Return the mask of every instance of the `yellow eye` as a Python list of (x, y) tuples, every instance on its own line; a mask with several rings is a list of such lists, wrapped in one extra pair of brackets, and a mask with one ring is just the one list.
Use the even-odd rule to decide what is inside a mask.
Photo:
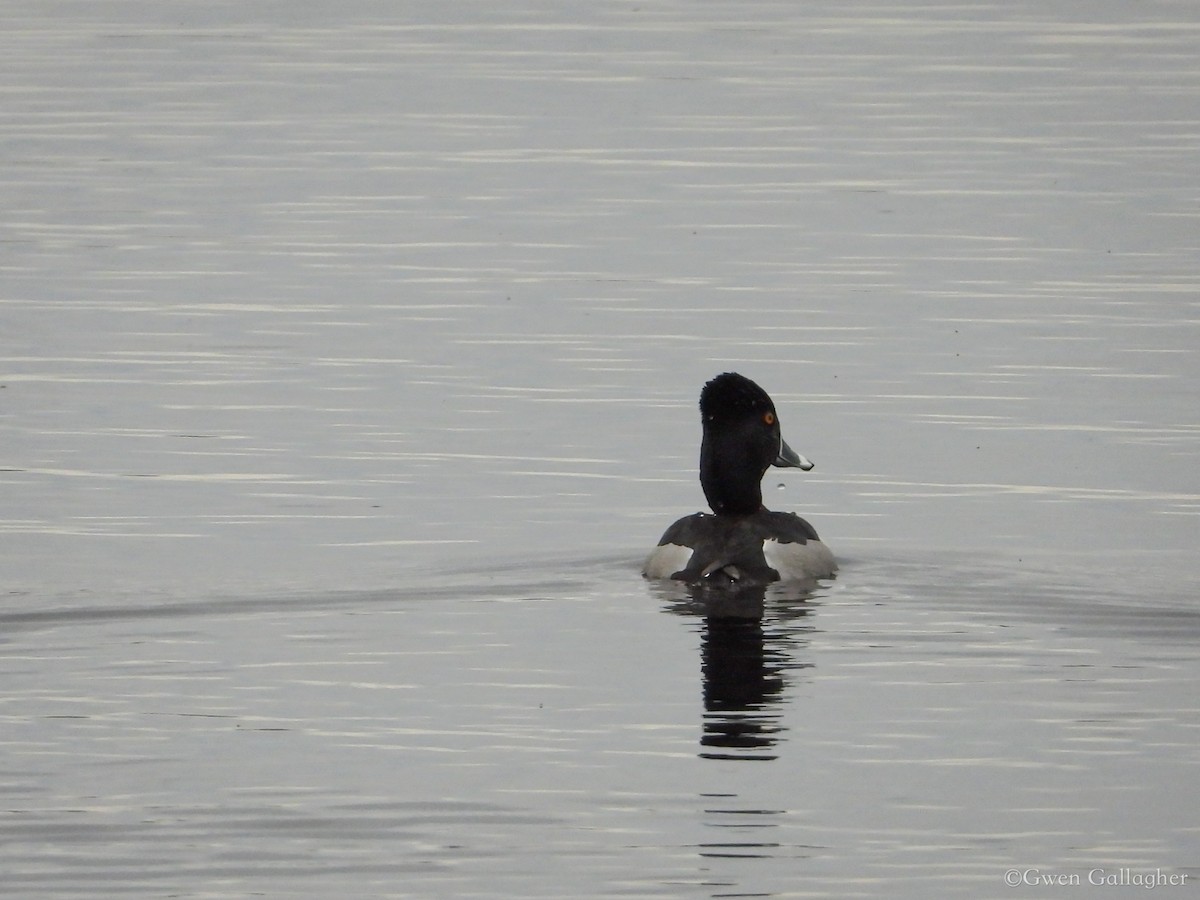
[(776, 419), (774, 413), (768, 412), (763, 415), (762, 421), (768, 426), (771, 426), (775, 424)]

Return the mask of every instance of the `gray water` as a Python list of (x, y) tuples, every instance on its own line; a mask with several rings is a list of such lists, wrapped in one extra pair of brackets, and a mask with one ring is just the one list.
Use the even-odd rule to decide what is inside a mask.
[[(1193, 896), (1200, 881), (1200, 526), (1200, 360), (1200, 10), (1192, 4), (458, 3), (96, 3), (6, 3), (0, 45), (0, 491), (0, 881), (9, 897), (1144, 896), (1147, 877), (1166, 878), (1154, 895)], [(769, 472), (768, 505), (805, 514), (842, 560), (840, 577), (808, 591), (778, 588), (728, 611), (638, 577), (639, 561), (672, 519), (698, 509), (696, 396), (705, 379), (732, 368), (772, 393), (789, 443), (818, 463), (813, 473)]]

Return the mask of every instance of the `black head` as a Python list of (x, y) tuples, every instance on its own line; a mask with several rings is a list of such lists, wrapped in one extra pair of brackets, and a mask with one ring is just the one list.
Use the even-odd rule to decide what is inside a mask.
[(812, 464), (791, 450), (783, 440), (775, 407), (767, 393), (754, 382), (736, 373), (725, 373), (708, 382), (701, 393), (700, 404), (703, 432), (700, 465), (700, 481), (710, 506), (717, 515), (749, 515), (762, 509), (761, 479), (769, 466), (791, 466), (811, 470)]

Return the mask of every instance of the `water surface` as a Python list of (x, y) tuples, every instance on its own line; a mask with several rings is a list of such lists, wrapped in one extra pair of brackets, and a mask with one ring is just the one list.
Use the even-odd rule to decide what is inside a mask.
[[(610, 4), (173, 4), (10, 2), (0, 48), (5, 114), (0, 120), (0, 481), (2, 485), (0, 872), (13, 896), (914, 896), (1038, 896), (1040, 888), (1004, 886), (1006, 869), (1084, 878), (1071, 895), (1117, 896), (1145, 889), (1087, 885), (1090, 869), (1188, 874), (1168, 895), (1194, 894), (1197, 878), (1197, 463), (1199, 18), (1188, 4)], [(813, 473), (770, 473), (768, 504), (802, 512), (844, 560), (838, 580), (717, 608), (640, 581), (639, 559), (670, 521), (699, 507), (696, 396), (705, 379), (733, 368), (772, 392), (789, 442), (818, 463)]]

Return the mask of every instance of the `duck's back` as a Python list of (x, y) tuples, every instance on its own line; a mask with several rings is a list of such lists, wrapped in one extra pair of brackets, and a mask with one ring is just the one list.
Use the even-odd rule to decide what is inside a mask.
[(823, 578), (833, 575), (837, 567), (831, 551), (821, 542), (814, 528), (804, 519), (792, 513), (761, 511), (747, 516), (723, 516), (699, 513), (679, 519), (668, 528), (646, 561), (643, 572), (647, 578), (667, 578), (689, 582), (723, 578), (740, 584), (767, 583), (782, 580)]

